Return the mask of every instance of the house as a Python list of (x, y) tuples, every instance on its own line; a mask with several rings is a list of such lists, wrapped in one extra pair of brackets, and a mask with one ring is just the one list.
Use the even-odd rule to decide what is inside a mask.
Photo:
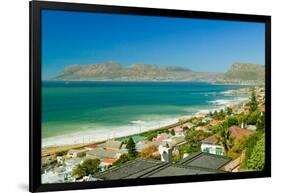
[(200, 130), (205, 132), (209, 132), (211, 129), (212, 128), (208, 125), (206, 125), (204, 126), (195, 127), (197, 128), (194, 130), (199, 131)]
[(158, 135), (151, 140), (153, 141), (163, 141), (171, 137), (171, 135), (166, 133), (160, 133), (162, 134), (156, 134)]
[(122, 142), (121, 141), (111, 140), (107, 140), (105, 143), (105, 147), (103, 148), (110, 150), (117, 150), (121, 149), (122, 145)]
[(232, 160), (226, 157), (204, 153), (199, 152), (190, 155), (178, 162), (172, 163), (168, 161), (164, 161), (149, 159), (144, 159), (138, 158), (134, 160), (128, 162), (120, 166), (112, 168), (96, 175), (93, 177), (103, 180), (128, 179), (147, 178), (159, 177), (176, 176), (196, 175), (200, 174), (204, 174), (227, 173), (221, 169), (226, 164)]
[(243, 137), (247, 137), (251, 135), (252, 133), (251, 131), (241, 128), (237, 126), (233, 126), (229, 128), (230, 131), (233, 137), (238, 138)]
[(56, 160), (57, 158), (57, 163), (62, 164), (64, 163), (64, 157), (62, 156), (57, 156)]
[(195, 116), (197, 118), (202, 118), (207, 117), (205, 116), (209, 113), (207, 112), (199, 111), (201, 112), (196, 113)]
[(54, 163), (55, 163), (55, 160), (51, 158), (53, 157), (48, 156), (46, 157), (42, 157), (41, 162), (42, 167), (48, 166)]
[(252, 131), (256, 131), (257, 127), (254, 125), (249, 125), (245, 128), (248, 130)]
[(64, 181), (64, 176), (58, 175), (51, 171), (44, 173), (41, 175), (41, 179), (43, 184), (54, 183), (63, 183)]
[(218, 141), (216, 137), (215, 136), (211, 136), (201, 141), (201, 151), (207, 153), (213, 154), (216, 155), (222, 155), (220, 156), (224, 155), (224, 149), (219, 143), (218, 145)]
[(191, 117), (192, 116), (184, 116), (179, 118), (179, 122), (183, 123), (184, 122), (188, 121)]
[(203, 124), (204, 123), (207, 123), (213, 120), (211, 117), (206, 117), (202, 119)]
[(103, 171), (113, 164), (116, 160), (117, 159), (103, 159), (100, 164), (99, 166), (101, 169)]
[(128, 153), (127, 149), (120, 149), (118, 150), (108, 149), (97, 147), (99, 148), (95, 148), (91, 150), (86, 153), (86, 157), (96, 157), (100, 159), (115, 159), (115, 160), (119, 158), (121, 155), (126, 154)]
[(223, 120), (212, 120), (208, 123), (212, 126), (214, 126), (223, 122)]
[(169, 129), (170, 133), (173, 129), (174, 131), (176, 136), (177, 135), (183, 135), (183, 128), (178, 126), (178, 127), (173, 128)]
[(190, 129), (196, 125), (192, 124), (194, 123), (188, 122), (184, 124), (183, 123), (182, 128), (186, 128), (186, 126), (189, 130)]
[(88, 150), (89, 149), (72, 149), (68, 151), (67, 156), (69, 158), (81, 157), (85, 156), (85, 155)]
[(242, 156), (239, 157), (234, 160), (233, 160), (225, 165), (223, 168), (225, 171), (232, 172), (238, 172), (239, 170), (240, 165), (242, 161), (242, 157), (241, 159)]
[(185, 138), (184, 136), (176, 136), (171, 138), (167, 140), (165, 141), (167, 141), (169, 146), (171, 147), (175, 147), (183, 144), (186, 143)]
[(137, 143), (136, 144), (136, 151), (139, 152), (140, 152), (145, 148), (149, 146), (155, 146), (157, 147), (161, 145), (165, 146), (169, 143), (166, 141), (141, 141)]

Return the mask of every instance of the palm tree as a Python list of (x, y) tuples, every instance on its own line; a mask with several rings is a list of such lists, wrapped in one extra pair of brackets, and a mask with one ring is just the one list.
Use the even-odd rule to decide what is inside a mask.
[(239, 126), (242, 128), (246, 127), (245, 126), (245, 123), (247, 118), (245, 114), (243, 112), (241, 113), (237, 116)]
[(225, 154), (228, 154), (229, 151), (233, 145), (233, 142), (234, 140), (228, 128), (223, 126), (224, 125), (220, 125), (220, 128), (216, 136), (216, 137), (223, 147), (225, 151)]

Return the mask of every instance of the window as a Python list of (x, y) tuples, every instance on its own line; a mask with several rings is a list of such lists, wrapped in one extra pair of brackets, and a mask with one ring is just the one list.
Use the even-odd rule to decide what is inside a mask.
[(217, 146), (216, 151), (216, 155), (223, 155), (223, 153), (222, 148), (218, 148)]

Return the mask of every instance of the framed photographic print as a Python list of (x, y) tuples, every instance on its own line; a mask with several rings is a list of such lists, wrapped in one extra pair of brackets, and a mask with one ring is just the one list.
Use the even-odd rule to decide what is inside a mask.
[(271, 111), (270, 107), (271, 87), (271, 31), (271, 16), (145, 8), (34, 1), (30, 3), (30, 192), (129, 186), (248, 178), (271, 177)]

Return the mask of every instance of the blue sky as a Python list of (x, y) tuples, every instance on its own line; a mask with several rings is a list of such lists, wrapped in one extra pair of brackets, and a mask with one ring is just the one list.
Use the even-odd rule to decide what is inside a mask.
[(63, 69), (66, 66), (74, 64), (91, 64), (102, 63), (108, 61), (115, 61), (125, 66), (138, 63), (153, 64), (160, 66), (176, 66), (189, 68), (195, 71), (202, 71), (219, 72), (226, 71), (234, 62), (264, 64), (264, 51), (265, 47), (264, 42), (264, 24), (260, 23), (225, 21), (196, 19), (176, 18), (126, 15), (114, 14), (92, 13), (47, 10), (43, 10), (42, 15), (42, 78), (47, 79), (58, 75)]

